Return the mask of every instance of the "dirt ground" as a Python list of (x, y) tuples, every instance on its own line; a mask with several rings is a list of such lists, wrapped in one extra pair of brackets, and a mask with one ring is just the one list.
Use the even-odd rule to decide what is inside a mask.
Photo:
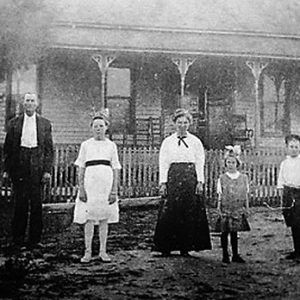
[[(0, 259), (0, 297), (10, 299), (155, 299), (300, 299), (300, 262), (284, 260), (284, 256), (293, 249), (290, 231), (285, 225), (280, 213), (261, 208), (252, 208), (250, 220), (252, 231), (239, 234), (240, 253), (246, 259), (247, 263), (243, 264), (232, 263), (228, 265), (221, 263), (221, 255), (220, 240), (217, 234), (212, 233), (213, 250), (196, 253), (191, 252), (193, 257), (181, 257), (175, 253), (172, 257), (162, 258), (156, 253), (151, 252), (152, 238), (157, 212), (155, 207), (147, 210), (131, 209), (121, 212), (121, 222), (117, 225), (111, 225), (108, 245), (113, 261), (105, 264), (97, 260), (85, 265), (79, 263), (79, 259), (83, 252), (83, 236), (82, 229), (76, 225), (72, 225), (59, 234), (45, 236), (43, 241), (45, 248), (34, 253), (24, 252), (18, 256), (4, 256), (3, 250)], [(93, 249), (97, 255), (97, 237), (93, 245)]]

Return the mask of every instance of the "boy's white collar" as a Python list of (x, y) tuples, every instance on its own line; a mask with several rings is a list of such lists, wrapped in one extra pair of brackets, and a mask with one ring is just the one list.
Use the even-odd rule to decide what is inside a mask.
[(232, 173), (226, 172), (226, 175), (232, 179), (236, 179), (240, 176), (240, 172), (238, 171), (234, 172), (236, 173)]

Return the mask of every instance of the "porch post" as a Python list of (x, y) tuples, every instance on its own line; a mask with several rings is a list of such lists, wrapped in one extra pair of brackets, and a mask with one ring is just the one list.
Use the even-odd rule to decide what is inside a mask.
[(13, 101), (12, 96), (12, 70), (13, 69), (9, 68), (5, 79), (6, 81), (5, 95), (6, 93), (5, 101), (6, 99), (5, 108), (5, 113), (6, 111), (5, 118), (5, 130), (7, 130), (7, 126), (10, 119), (15, 116), (15, 112), (12, 111), (13, 104), (12, 101)]
[(98, 55), (94, 55), (92, 58), (98, 65), (99, 69), (101, 73), (101, 92), (100, 105), (100, 109), (106, 108), (105, 107), (106, 105), (105, 100), (106, 96), (105, 92), (106, 78), (107, 72), (110, 64), (114, 61), (115, 57), (116, 56), (108, 55), (96, 54)]
[(260, 112), (259, 107), (260, 109), (259, 92), (259, 84), (260, 76), (262, 72), (268, 64), (269, 63), (264, 62), (254, 61), (246, 61), (246, 64), (251, 70), (255, 80), (255, 114), (254, 135), (254, 146), (257, 147), (258, 145), (258, 140), (260, 133), (261, 128), (260, 119)]
[(273, 76), (270, 76), (271, 80), (274, 82), (276, 93), (275, 113), (275, 121), (276, 125), (278, 121), (278, 113), (279, 115), (278, 109), (280, 101), (280, 89), (283, 81), (286, 79), (284, 74), (280, 73), (278, 73)]
[(184, 91), (186, 74), (189, 68), (194, 62), (197, 59), (186, 57), (188, 58), (182, 57), (180, 58), (172, 58), (172, 62), (176, 65), (180, 73), (181, 79), (181, 101), (180, 106), (182, 106), (182, 101), (184, 97)]

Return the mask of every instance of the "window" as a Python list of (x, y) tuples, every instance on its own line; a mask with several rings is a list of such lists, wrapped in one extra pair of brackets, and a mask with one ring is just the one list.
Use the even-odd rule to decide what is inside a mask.
[(284, 111), (285, 93), (285, 80), (282, 80), (279, 84), (277, 92), (274, 80), (264, 74), (263, 81), (263, 97), (262, 102), (263, 100), (262, 123), (262, 131), (264, 135), (271, 136), (281, 136), (283, 133)]
[(26, 68), (22, 68), (17, 70), (12, 73), (11, 84), (11, 95), (7, 98), (6, 105), (6, 122), (8, 121), (17, 114), (17, 115), (23, 111), (23, 97), (25, 93), (37, 93), (37, 70), (36, 65), (30, 65)]
[(111, 122), (110, 131), (113, 133), (122, 134), (129, 131), (130, 118), (131, 110), (131, 97), (130, 92), (131, 88), (130, 81), (130, 69), (113, 68), (109, 68), (107, 75), (107, 106), (109, 109), (111, 117)]

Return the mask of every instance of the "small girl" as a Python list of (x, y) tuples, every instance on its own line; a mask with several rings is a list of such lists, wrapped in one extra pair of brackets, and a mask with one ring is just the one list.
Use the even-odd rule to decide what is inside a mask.
[(242, 174), (237, 170), (241, 163), (239, 159), (240, 150), (240, 146), (226, 146), (227, 151), (225, 154), (225, 161), (226, 173), (221, 175), (218, 181), (217, 189), (218, 195), (218, 206), (217, 206), (220, 216), (217, 222), (216, 229), (217, 232), (221, 232), (221, 244), (223, 251), (223, 257), (222, 261), (225, 263), (230, 263), (228, 251), (228, 235), (230, 235), (232, 250), (232, 262), (245, 263), (245, 261), (238, 253), (238, 238), (237, 231), (249, 231), (250, 227), (247, 218), (249, 207), (249, 202), (248, 198), (249, 188), (248, 179), (246, 175)]

